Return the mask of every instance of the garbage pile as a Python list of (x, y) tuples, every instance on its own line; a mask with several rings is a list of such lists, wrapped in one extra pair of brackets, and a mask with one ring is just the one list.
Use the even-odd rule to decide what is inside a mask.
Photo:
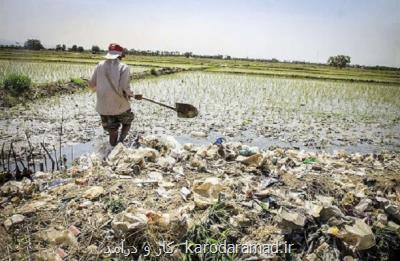
[(329, 154), (277, 148), (272, 150), (263, 150), (238, 143), (228, 143), (221, 139), (215, 144), (200, 146), (189, 144), (180, 145), (174, 138), (167, 136), (147, 136), (140, 141), (141, 147), (131, 148), (119, 143), (103, 161), (102, 156), (94, 154), (81, 157), (75, 165), (64, 171), (52, 173), (37, 172), (33, 180), (9, 181), (0, 188), (0, 218), (1, 258), (13, 260), (50, 260), (101, 259), (112, 258), (140, 260), (181, 260), (187, 258), (219, 259), (222, 255), (235, 260), (295, 259), (302, 260), (393, 260), (400, 250), (400, 158), (396, 153), (370, 154), (366, 155), (341, 153)]

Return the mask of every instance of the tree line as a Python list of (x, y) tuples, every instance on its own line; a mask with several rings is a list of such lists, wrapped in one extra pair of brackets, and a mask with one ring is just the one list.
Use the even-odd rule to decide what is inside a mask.
[[(243, 58), (234, 58), (228, 55), (202, 55), (194, 54), (191, 52), (167, 51), (161, 51), (129, 49), (125, 48), (124, 50), (125, 54), (130, 55), (157, 56), (182, 56), (188, 58), (199, 58), (220, 59), (246, 61), (253, 61), (275, 63), (307, 64), (325, 65), (321, 63), (314, 63), (303, 61), (281, 61), (275, 58), (269, 59)], [(103, 53), (107, 52), (98, 46), (94, 45), (86, 51), (83, 46), (73, 45), (69, 48), (64, 44), (57, 44), (55, 48), (45, 48), (39, 39), (28, 39), (23, 46), (18, 44), (14, 45), (0, 45), (0, 49), (17, 49), (40, 50), (68, 51), (71, 52), (90, 52), (94, 54)], [(327, 60), (327, 65), (341, 69), (346, 67), (365, 68), (381, 70), (399, 70), (400, 68), (396, 68), (384, 66), (373, 66), (351, 65), (351, 57), (346, 55), (338, 55), (332, 56)]]
[[(17, 49), (40, 50), (48, 50), (61, 51), (80, 52), (89, 51), (95, 54), (100, 53), (104, 53), (107, 51), (102, 49), (97, 45), (93, 45), (90, 49), (86, 50), (81, 46), (74, 44), (69, 48), (64, 44), (57, 44), (55, 48), (45, 48), (42, 44), (40, 40), (36, 39), (28, 39), (23, 46), (19, 45), (0, 45), (0, 48), (5, 49)], [(196, 58), (203, 58), (226, 59), (231, 59), (231, 56), (215, 55), (196, 55), (191, 52), (184, 52), (182, 53), (178, 51), (163, 51), (155, 50), (157, 51), (147, 50), (143, 50), (129, 49), (125, 48), (124, 50), (125, 54), (132, 55), (160, 56), (183, 56), (187, 58), (193, 57)]]

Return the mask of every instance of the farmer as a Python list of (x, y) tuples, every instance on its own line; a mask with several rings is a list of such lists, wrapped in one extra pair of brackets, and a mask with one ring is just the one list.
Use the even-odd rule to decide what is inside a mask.
[[(129, 67), (120, 61), (125, 55), (122, 47), (117, 44), (113, 43), (109, 45), (107, 56), (104, 56), (105, 60), (98, 63), (89, 82), (89, 86), (95, 90), (97, 98), (96, 110), (100, 115), (103, 128), (109, 133), (109, 142), (111, 146), (115, 146), (119, 142), (123, 142), (129, 132), (134, 115), (130, 107), (130, 98), (133, 97), (139, 100), (143, 97), (140, 95), (134, 95), (130, 89), (130, 74)], [(120, 126), (122, 126), (120, 134), (118, 133)]]

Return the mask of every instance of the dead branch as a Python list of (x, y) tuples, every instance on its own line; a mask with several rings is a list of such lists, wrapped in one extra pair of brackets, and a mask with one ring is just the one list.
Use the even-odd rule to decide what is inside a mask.
[[(44, 144), (42, 141), (40, 144), (43, 149), (44, 150), (51, 161), (52, 163), (52, 172), (54, 172), (55, 166), (55, 162), (51, 155), (47, 149), (44, 145)], [(45, 161), (46, 163), (46, 171), (47, 169), (47, 161)]]

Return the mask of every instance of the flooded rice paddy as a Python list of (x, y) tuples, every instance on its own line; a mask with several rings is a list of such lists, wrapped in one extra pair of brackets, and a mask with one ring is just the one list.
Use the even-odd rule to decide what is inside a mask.
[[(187, 142), (201, 144), (213, 142), (219, 137), (223, 137), (228, 141), (238, 141), (263, 148), (274, 147), (285, 147), (332, 152), (336, 150), (365, 153), (378, 152), (385, 150), (400, 151), (400, 88), (396, 86), (373, 84), (275, 78), (256, 76), (195, 72), (188, 72), (169, 76), (133, 81), (132, 88), (135, 93), (140, 93), (147, 97), (172, 105), (176, 102), (191, 103), (199, 109), (199, 117), (192, 119), (179, 119), (175, 112), (144, 101), (132, 101), (132, 108), (136, 117), (133, 123), (130, 138), (138, 134), (164, 134), (173, 136), (182, 143)], [(62, 143), (65, 151), (74, 150), (76, 155), (93, 150), (100, 143), (105, 143), (106, 136), (101, 127), (100, 119), (95, 110), (95, 93), (85, 92), (40, 100), (34, 103), (5, 110), (0, 113), (0, 143), (14, 141), (15, 148), (27, 146), (26, 136), (30, 137), (31, 144), (37, 144), (41, 142), (58, 146), (61, 124), (63, 128)], [(197, 138), (190, 135), (193, 131), (206, 133), (207, 137)]]
[[(61, 80), (69, 80), (72, 78), (79, 78), (77, 77), (89, 78), (92, 73), (94, 68), (94, 64), (85, 64), (63, 63), (50, 63), (36, 62), (14, 61), (4, 61), (0, 60), (0, 82), (4, 79), (6, 75), (13, 73), (22, 74), (29, 76), (33, 82), (38, 84), (51, 82), (55, 82)], [(150, 67), (138, 66), (130, 66), (131, 73), (136, 72), (141, 72), (152, 69)]]

